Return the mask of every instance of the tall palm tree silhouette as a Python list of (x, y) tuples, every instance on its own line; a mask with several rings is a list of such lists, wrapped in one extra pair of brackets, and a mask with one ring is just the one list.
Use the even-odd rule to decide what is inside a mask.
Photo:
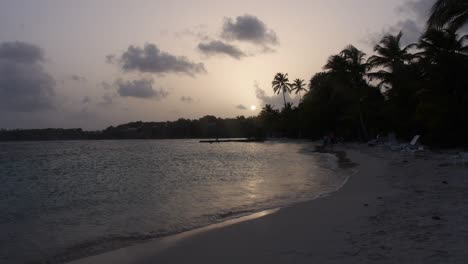
[(377, 79), (381, 81), (378, 85), (378, 87), (392, 88), (396, 85), (397, 79), (403, 72), (407, 65), (415, 59), (415, 56), (409, 52), (410, 49), (416, 47), (418, 44), (411, 44), (403, 48), (401, 46), (402, 32), (396, 35), (387, 34), (383, 37), (379, 44), (374, 47), (376, 54), (370, 57), (367, 61), (369, 69), (380, 68), (384, 68), (376, 72), (371, 72), (367, 74), (370, 79)]
[(452, 55), (468, 56), (468, 46), (466, 43), (468, 39), (468, 35), (461, 36), (456, 32), (456, 28), (454, 26), (444, 29), (428, 29), (422, 37), (419, 43), (418, 48), (424, 50), (418, 54), (428, 59), (431, 59), (433, 64), (437, 60), (441, 59), (441, 56)]
[(308, 90), (305, 87), (306, 85), (304, 80), (300, 79), (295, 79), (293, 83), (292, 82), (292, 87), (291, 91), (295, 91), (295, 94), (299, 94), (300, 100), (301, 103), (302, 101), (301, 91), (307, 92), (306, 91)]
[(459, 28), (468, 22), (468, 0), (438, 0), (433, 6), (431, 11), (431, 15), (428, 21), (429, 28), (443, 28), (447, 26), (453, 26), (457, 29)]
[(427, 76), (438, 76), (443, 78), (444, 86), (450, 91), (456, 93), (463, 94), (466, 88), (463, 82), (456, 81), (459, 80), (466, 79), (466, 70), (468, 58), (468, 35), (461, 36), (456, 33), (456, 29), (452, 28), (444, 29), (437, 29), (433, 28), (428, 30), (421, 38), (418, 47), (421, 51), (418, 55), (422, 58), (422, 62), (425, 63), (424, 72), (425, 70)]
[(367, 138), (367, 131), (362, 113), (361, 104), (364, 99), (364, 88), (367, 84), (365, 78), (368, 66), (364, 59), (366, 54), (353, 46), (349, 45), (337, 55), (334, 55), (329, 58), (324, 68), (330, 74), (346, 82), (357, 96), (356, 97), (360, 122), (362, 131), (364, 138)]
[(290, 93), (291, 91), (291, 84), (289, 83), (288, 74), (278, 73), (275, 76), (273, 81), (272, 82), (272, 87), (275, 93), (278, 94), (282, 93), (283, 95), (284, 105), (286, 106), (285, 92), (286, 93)]

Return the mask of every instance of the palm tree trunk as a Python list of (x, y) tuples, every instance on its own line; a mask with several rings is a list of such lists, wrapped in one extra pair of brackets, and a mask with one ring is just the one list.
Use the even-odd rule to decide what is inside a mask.
[(286, 104), (285, 93), (283, 89), (283, 94), (284, 106), (286, 109)]
[(364, 121), (361, 108), (361, 102), (359, 102), (359, 115), (361, 127), (364, 139), (364, 141), (368, 141), (366, 140), (368, 139), (367, 132)]
[(299, 89), (298, 93), (299, 91), (300, 101), (299, 100), (300, 104), (302, 102), (301, 91)]

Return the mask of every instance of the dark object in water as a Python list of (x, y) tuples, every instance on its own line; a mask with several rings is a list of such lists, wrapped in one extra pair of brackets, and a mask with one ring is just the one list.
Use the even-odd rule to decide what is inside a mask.
[(432, 219), (437, 221), (441, 220), (441, 218), (437, 216), (433, 216)]
[(448, 182), (446, 181), (442, 181), (443, 184), (448, 184)]
[(198, 142), (203, 143), (219, 143), (236, 142), (241, 142), (245, 143), (252, 142), (264, 142), (264, 139), (253, 138), (251, 139), (233, 139), (211, 140), (201, 140)]

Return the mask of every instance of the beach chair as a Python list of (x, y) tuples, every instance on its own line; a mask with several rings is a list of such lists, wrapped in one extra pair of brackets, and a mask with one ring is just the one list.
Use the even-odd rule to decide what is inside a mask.
[(418, 143), (418, 141), (420, 137), (420, 135), (415, 135), (409, 144), (403, 144), (402, 149), (403, 151), (414, 152), (419, 150)]
[(415, 135), (417, 136), (414, 136), (409, 145), (406, 145), (406, 148), (410, 150), (413, 149), (417, 149), (418, 139), (419, 141), (420, 135)]

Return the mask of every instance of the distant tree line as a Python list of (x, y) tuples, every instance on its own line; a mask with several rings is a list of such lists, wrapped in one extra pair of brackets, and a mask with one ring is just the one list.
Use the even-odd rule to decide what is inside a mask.
[[(403, 46), (401, 42), (402, 33), (385, 35), (374, 48), (374, 54), (367, 57), (365, 53), (350, 44), (339, 53), (329, 57), (322, 71), (313, 75), (307, 85), (302, 79), (295, 79), (291, 84), (286, 73), (276, 73), (272, 82), (272, 88), (275, 93), (282, 95), (284, 104), (282, 109), (276, 109), (271, 105), (265, 105), (257, 117), (240, 117), (223, 119), (212, 116), (206, 116), (196, 120), (182, 119), (171, 122), (134, 122), (93, 132), (76, 129), (16, 130), (0, 130), (0, 140), (102, 139), (137, 139), (190, 138), (256, 137), (272, 136), (317, 139), (327, 134), (332, 133), (345, 140), (366, 140), (377, 135), (393, 132), (402, 138), (410, 138), (417, 134), (422, 135), (422, 140), (427, 144), (443, 146), (468, 146), (468, 35), (461, 36), (460, 30), (468, 21), (468, 5), (466, 0), (438, 0), (433, 7), (426, 29), (417, 43)], [(300, 103), (296, 106), (286, 100), (286, 93), (292, 92), (300, 95)]]
[(114, 139), (173, 139), (196, 138), (256, 138), (261, 137), (265, 134), (256, 117), (252, 117), (246, 118), (242, 116), (224, 119), (213, 116), (206, 116), (199, 119), (192, 120), (186, 119), (180, 119), (176, 121), (158, 122), (144, 122), (140, 121), (116, 126), (111, 126), (101, 131), (84, 131), (80, 129), (28, 129), (0, 130), (0, 141), (48, 140), (77, 140)]

